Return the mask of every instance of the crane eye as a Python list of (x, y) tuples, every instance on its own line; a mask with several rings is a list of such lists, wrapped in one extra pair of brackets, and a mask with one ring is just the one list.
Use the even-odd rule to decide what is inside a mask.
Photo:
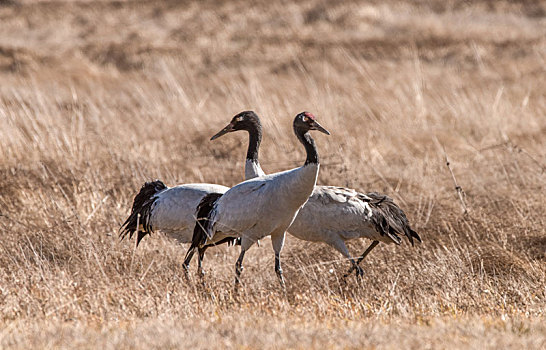
[(238, 117), (234, 120), (237, 122), (239, 122), (243, 120), (243, 117)]
[(309, 120), (310, 119), (306, 116), (304, 116), (303, 119), (304, 122), (308, 122)]

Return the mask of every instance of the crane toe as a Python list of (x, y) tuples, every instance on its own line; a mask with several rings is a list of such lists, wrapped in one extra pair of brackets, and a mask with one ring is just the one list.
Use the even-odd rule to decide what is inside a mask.
[(202, 267), (198, 267), (197, 273), (200, 278), (204, 278), (204, 277), (206, 274)]
[(361, 278), (364, 274), (363, 269), (359, 266), (357, 265), (355, 269), (356, 269), (355, 273), (357, 278)]

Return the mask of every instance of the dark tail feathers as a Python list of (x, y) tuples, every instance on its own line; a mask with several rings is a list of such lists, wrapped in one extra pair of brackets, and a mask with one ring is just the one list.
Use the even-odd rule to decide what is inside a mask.
[(196, 214), (196, 225), (195, 223), (191, 244), (185, 256), (184, 265), (188, 267), (195, 249), (200, 249), (203, 253), (207, 248), (205, 245), (207, 236), (206, 231), (210, 224), (209, 217), (215, 203), (223, 195), (219, 193), (209, 193), (203, 197), (197, 207)]
[[(135, 197), (133, 203), (131, 213), (120, 229), (120, 238), (123, 239), (129, 234), (129, 239), (131, 239), (134, 233), (138, 229), (137, 238), (137, 247), (144, 236), (153, 232), (153, 229), (151, 225), (151, 211), (154, 200), (152, 197), (156, 194), (168, 188), (161, 180), (156, 180), (151, 182), (146, 182)], [(137, 226), (137, 221), (140, 227), (141, 224), (141, 230)]]
[(369, 193), (365, 195), (373, 200), (368, 202), (373, 209), (372, 220), (378, 231), (383, 235), (390, 237), (395, 243), (400, 244), (402, 239), (397, 234), (404, 234), (412, 245), (414, 245), (414, 237), (418, 242), (422, 242), (420, 237), (411, 227), (405, 214), (394, 202), (390, 197), (373, 192)]
[(209, 228), (210, 225), (209, 216), (216, 202), (223, 194), (217, 193), (210, 193), (203, 197), (198, 206), (196, 214), (197, 218), (192, 239), (192, 243), (190, 249), (196, 247), (202, 246), (205, 244), (207, 236), (206, 232)]

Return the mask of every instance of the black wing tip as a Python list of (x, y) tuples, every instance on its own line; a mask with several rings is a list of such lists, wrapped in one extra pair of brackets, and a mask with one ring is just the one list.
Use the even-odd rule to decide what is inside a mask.
[(209, 217), (213, 209), (216, 202), (222, 195), (221, 193), (209, 193), (203, 197), (197, 207), (196, 212), (196, 222), (192, 239), (192, 243), (191, 247), (198, 247), (204, 245), (206, 241), (207, 236), (206, 232), (210, 224)]
[(131, 231), (127, 230), (125, 226), (127, 224), (125, 224), (121, 226), (119, 230), (119, 234), (118, 236), (120, 240), (120, 241), (124, 240), (127, 235), (129, 235), (129, 239), (131, 239), (133, 234)]
[(142, 239), (148, 234), (152, 234), (153, 230), (150, 221), (151, 211), (151, 207), (155, 200), (151, 200), (154, 195), (168, 188), (161, 180), (157, 179), (156, 180), (145, 182), (142, 186), (140, 190), (134, 198), (131, 213), (125, 222), (121, 226), (119, 236), (121, 241), (128, 235), (131, 240), (133, 235), (139, 227), (136, 227), (142, 225), (143, 230), (138, 229), (137, 236), (137, 247)]
[(207, 235), (206, 231), (211, 221), (208, 220), (216, 202), (222, 195), (221, 193), (209, 193), (202, 198), (196, 209), (196, 221), (193, 232), (192, 241), (190, 246), (186, 254), (185, 259), (185, 264), (189, 264), (192, 256), (195, 249), (205, 246)]
[(417, 232), (412, 229), (408, 220), (403, 210), (389, 196), (380, 194), (375, 192), (367, 193), (366, 195), (374, 200), (369, 202), (378, 212), (374, 213), (375, 220), (374, 221), (378, 230), (382, 235), (386, 235), (393, 240), (394, 243), (401, 244), (402, 239), (397, 235), (400, 234), (405, 235), (412, 246), (414, 246), (414, 239), (421, 243), (423, 242)]
[(395, 244), (400, 245), (401, 245), (402, 241), (402, 240), (398, 235), (394, 234), (393, 235), (389, 235), (392, 240), (393, 240)]
[(410, 228), (409, 227), (409, 231), (410, 235), (408, 236), (412, 245), (413, 246), (414, 246), (414, 242), (412, 238), (414, 238), (420, 243), (422, 243), (422, 239), (421, 238), (418, 234), (417, 232)]
[(158, 179), (156, 179), (152, 181), (147, 181), (142, 187), (152, 186), (153, 185), (156, 189), (158, 191), (164, 189), (168, 188), (167, 187), (162, 180)]
[(140, 231), (139, 229), (137, 236), (136, 246), (138, 247), (141, 241), (148, 233), (149, 232)]

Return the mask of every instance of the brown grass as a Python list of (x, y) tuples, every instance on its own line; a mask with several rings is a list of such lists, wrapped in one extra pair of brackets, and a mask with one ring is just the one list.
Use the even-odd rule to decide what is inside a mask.
[[(545, 313), (546, 299), (546, 116), (546, 6), (541, 1), (342, 1), (332, 5), (316, 0), (298, 3), (264, 1), (252, 6), (242, 1), (170, 2), (0, 1), (0, 284), (0, 348), (204, 348), (216, 346), (235, 348), (544, 348), (546, 341)], [(208, 182), (232, 185), (241, 181), (246, 136), (234, 135), (211, 143), (206, 141), (236, 113), (249, 108), (261, 114), (266, 132), (261, 157), (266, 172), (290, 168), (303, 161), (303, 151), (291, 133), (290, 122), (296, 113), (306, 109), (316, 114), (333, 136), (316, 136), (322, 162), (319, 183), (387, 193), (401, 205), (425, 242), (419, 246), (380, 246), (365, 260), (363, 281), (340, 279), (349, 265), (331, 248), (288, 238), (283, 254), (287, 292), (280, 292), (273, 270), (273, 254), (267, 239), (247, 254), (243, 289), (234, 293), (233, 272), (238, 249), (212, 248), (207, 257), (205, 283), (184, 280), (180, 267), (186, 250), (158, 234), (145, 239), (136, 251), (132, 242), (118, 242), (117, 229), (128, 213), (134, 195), (144, 180), (160, 178), (170, 185), (186, 182)], [(446, 152), (459, 185), (463, 187), (469, 212), (464, 215), (445, 161)], [(368, 242), (353, 242), (353, 252), (362, 251)]]

